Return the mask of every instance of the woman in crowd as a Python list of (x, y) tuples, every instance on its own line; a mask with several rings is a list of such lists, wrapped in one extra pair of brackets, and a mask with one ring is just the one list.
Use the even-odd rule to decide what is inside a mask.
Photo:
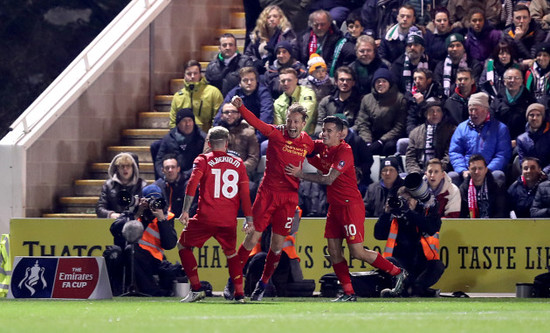
[(517, 58), (515, 50), (507, 40), (504, 39), (499, 42), (497, 46), (493, 51), (492, 56), (485, 61), (484, 68), (479, 80), (478, 86), (484, 91), (493, 96), (496, 96), (504, 87), (504, 81), (503, 77), (506, 70), (510, 68), (519, 68), (520, 66), (517, 62)]

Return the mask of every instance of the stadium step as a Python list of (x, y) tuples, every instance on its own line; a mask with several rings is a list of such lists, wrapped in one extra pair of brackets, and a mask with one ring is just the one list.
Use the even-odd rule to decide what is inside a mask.
[(139, 124), (140, 128), (163, 129), (169, 128), (169, 122), (170, 112), (141, 112), (139, 115)]
[[(90, 168), (93, 175), (95, 179), (101, 179), (105, 180), (108, 179), (108, 169), (111, 162), (101, 162), (97, 163), (92, 163)], [(154, 180), (154, 168), (153, 163), (149, 162), (140, 163), (140, 175), (142, 179), (149, 180)]]
[[(75, 188), (75, 196), (94, 196), (98, 195), (101, 191), (102, 187), (105, 182), (106, 176), (105, 179), (84, 179), (76, 180), (74, 184)], [(148, 185), (154, 182), (151, 178), (150, 180), (146, 180)]]
[(138, 156), (138, 163), (147, 162), (152, 162), (152, 159), (150, 151), (150, 146), (111, 146), (107, 147), (107, 156), (110, 161), (118, 154), (123, 152), (132, 153)]
[(236, 28), (245, 28), (246, 26), (245, 17), (245, 13), (243, 12), (232, 12), (230, 17), (231, 21), (231, 27)]
[(173, 97), (173, 93), (169, 95), (156, 95), (154, 98), (154, 105), (155, 111), (160, 112), (170, 112), (171, 105)]
[(93, 214), (95, 214), (95, 209), (99, 196), (81, 196), (77, 197), (60, 197), (59, 201), (65, 213)]
[(149, 129), (126, 129), (122, 131), (123, 139), (124, 144), (128, 145), (132, 145), (149, 146), (155, 141), (159, 140), (170, 131), (168, 128), (163, 129), (159, 128), (155, 129), (147, 128)]
[(95, 212), (93, 213), (57, 213), (43, 214), (42, 217), (47, 218), (70, 218), (74, 219), (93, 218), (97, 218)]

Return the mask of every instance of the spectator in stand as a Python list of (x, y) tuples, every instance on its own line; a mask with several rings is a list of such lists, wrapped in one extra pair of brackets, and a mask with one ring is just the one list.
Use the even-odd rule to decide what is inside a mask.
[(361, 36), (357, 38), (357, 42), (355, 48), (357, 59), (348, 66), (355, 72), (357, 87), (360, 97), (370, 93), (371, 93), (373, 81), (372, 80), (374, 73), (380, 68), (389, 68), (390, 64), (378, 57), (376, 42), (371, 36)]
[(525, 127), (524, 117), (525, 115), (524, 110), (527, 110), (528, 106), (536, 102), (532, 94), (523, 86), (522, 77), (522, 72), (516, 68), (509, 68), (504, 74), (505, 87), (493, 100), (491, 104), (491, 113), (495, 118), (503, 123), (508, 127), (512, 141), (512, 148), (516, 148), (516, 138), (525, 131)]
[(269, 63), (273, 63), (276, 59), (276, 52), (275, 48), (277, 44), (283, 41), (288, 41), (292, 46), (292, 54), (297, 54), (298, 49), (296, 36), (289, 21), (279, 6), (275, 5), (270, 5), (263, 9), (250, 36), (251, 41), (248, 45), (244, 53), (245, 55), (250, 57), (254, 62), (255, 67), (260, 73), (264, 73)]
[(472, 70), (468, 68), (459, 68), (457, 71), (456, 87), (454, 88), (454, 92), (445, 102), (444, 107), (449, 117), (449, 121), (457, 125), (468, 118), (468, 102), (471, 95), (476, 92), (475, 81), (472, 74)]
[(510, 68), (520, 68), (519, 64), (518, 64), (515, 50), (507, 39), (502, 39), (494, 50), (491, 58), (487, 59), (485, 62), (483, 71), (479, 79), (479, 88), (493, 97), (497, 95), (499, 91), (505, 88), (504, 79), (504, 72)]
[(313, 11), (322, 10), (329, 12), (332, 19), (335, 22), (337, 27), (340, 27), (344, 21), (345, 21), (353, 6), (352, 1), (346, 0), (310, 0), (309, 11)]
[(297, 103), (303, 106), (307, 111), (307, 118), (305, 126), (302, 130), (313, 136), (317, 119), (317, 102), (315, 93), (312, 89), (298, 85), (298, 79), (296, 71), (291, 68), (284, 68), (280, 74), (280, 84), (283, 90), (283, 94), (274, 101), (274, 125), (283, 125), (286, 121), (287, 110), (290, 105)]
[[(220, 121), (219, 125), (227, 129), (229, 133), (229, 138), (227, 152), (230, 155), (238, 157), (244, 162), (250, 183), (252, 189), (252, 183), (259, 161), (259, 145), (256, 137), (254, 128), (250, 126), (247, 122), (243, 120), (240, 113), (234, 105), (227, 101), (222, 107), (220, 114)], [(204, 145), (203, 153), (207, 153), (211, 151), (211, 148), (208, 144), (208, 135)]]
[(219, 49), (220, 51), (216, 57), (208, 64), (205, 75), (208, 82), (219, 89), (224, 97), (231, 89), (232, 89), (239, 84), (240, 79), (238, 73), (240, 68), (254, 65), (253, 60), (247, 56), (243, 55), (238, 52), (236, 39), (234, 35), (229, 33), (225, 33), (219, 39)]
[(207, 132), (212, 125), (215, 116), (223, 101), (223, 97), (220, 91), (215, 87), (209, 84), (201, 74), (201, 67), (199, 62), (195, 60), (191, 60), (185, 64), (184, 75), (185, 86), (181, 90), (174, 94), (171, 106), (170, 117), (170, 128), (176, 127), (176, 115), (180, 109), (191, 108), (195, 117), (195, 122), (203, 131)]
[(526, 131), (517, 138), (517, 143), (519, 162), (521, 163), (528, 157), (535, 157), (539, 159), (542, 169), (545, 174), (550, 175), (550, 123), (547, 118), (547, 114), (544, 105), (538, 103), (534, 103), (529, 106), (526, 111), (527, 124), (526, 125)]
[(310, 60), (308, 62), (308, 71), (309, 75), (305, 79), (301, 79), (299, 83), (302, 86), (308, 87), (314, 91), (316, 95), (316, 99), (319, 101), (326, 96), (332, 93), (334, 89), (334, 83), (332, 78), (328, 74), (327, 70), (327, 66), (322, 57), (314, 53), (310, 56)]
[(510, 160), (511, 156), (511, 142), (508, 128), (498, 120), (494, 119), (490, 116), (488, 100), (488, 94), (480, 92), (472, 95), (468, 102), (469, 119), (459, 124), (452, 136), (449, 152), (450, 160), (452, 164), (454, 171), (449, 174), (455, 184), (460, 184), (460, 177), (467, 180), (471, 172), (470, 156), (479, 154), (483, 157), (483, 161), (486, 166), (492, 173), (491, 180), (494, 179), (501, 187), (505, 182), (505, 171)]
[(322, 131), (323, 119), (328, 116), (340, 114), (343, 114), (349, 127), (353, 126), (359, 110), (361, 100), (355, 88), (355, 79), (353, 71), (348, 66), (343, 66), (336, 69), (335, 78), (337, 88), (333, 94), (325, 97), (319, 102), (317, 113), (318, 112), (315, 132), (314, 136), (318, 137)]
[(539, 24), (542, 29), (546, 31), (550, 30), (550, 3), (546, 0), (531, 0), (529, 6), (529, 11), (532, 19)]
[(461, 201), (460, 191), (456, 185), (452, 183), (451, 179), (444, 170), (445, 168), (442, 162), (439, 159), (435, 158), (428, 161), (425, 173), (425, 179), (428, 185), (429, 190), (435, 197), (439, 205), (439, 215), (443, 218), (456, 218), (460, 217)]
[(469, 157), (468, 166), (468, 174), (459, 188), (461, 195), (461, 210), (460, 217), (465, 218), (505, 218), (509, 216), (506, 198), (506, 190), (502, 183), (498, 183), (493, 177), (483, 156), (479, 154), (474, 154)]
[(426, 121), (425, 114), (426, 101), (431, 98), (439, 100), (442, 103), (445, 99), (442, 87), (437, 82), (433, 81), (433, 74), (431, 70), (422, 68), (417, 68), (413, 74), (413, 83), (412, 88), (405, 93), (405, 97), (408, 102), (408, 112), (406, 130), (408, 136), (412, 130)]
[(425, 43), (426, 53), (428, 56), (431, 70), (434, 70), (438, 62), (443, 61), (447, 56), (446, 39), (453, 33), (458, 32), (458, 28), (453, 28), (449, 17), (450, 17), (448, 10), (444, 7), (439, 7), (435, 9), (433, 16), (433, 31), (426, 28), (425, 39)]
[(388, 69), (382, 68), (376, 71), (373, 78), (373, 92), (363, 97), (355, 124), (355, 128), (362, 139), (369, 145), (368, 147), (371, 154), (388, 156), (395, 153), (397, 140), (404, 135), (407, 112), (406, 107), (406, 100), (398, 90), (391, 73)]
[(405, 53), (406, 41), (410, 31), (418, 31), (418, 27), (414, 26), (415, 20), (415, 9), (409, 4), (405, 4), (399, 7), (397, 18), (397, 23), (388, 29), (386, 35), (382, 39), (378, 51), (378, 55), (389, 62), (392, 63), (400, 56)]
[(502, 31), (496, 29), (488, 22), (486, 22), (485, 16), (485, 12), (482, 8), (474, 7), (470, 9), (468, 16), (469, 18), (469, 27), (467, 31), (465, 45), (466, 51), (469, 56), (483, 63), (491, 54), (499, 42), (502, 36)]
[[(153, 161), (155, 168), (155, 172), (158, 179), (163, 173), (162, 169), (163, 167), (162, 162), (165, 155), (170, 154), (175, 154), (181, 164), (181, 171), (186, 182), (191, 173), (194, 159), (202, 152), (205, 141), (205, 134), (198, 126), (195, 122), (195, 117), (191, 109), (187, 108), (178, 111), (176, 119), (176, 127), (171, 129), (170, 132), (163, 137), (159, 145), (156, 155), (153, 155)], [(151, 150), (153, 154), (153, 147)]]
[(462, 34), (455, 33), (448, 36), (446, 43), (448, 55), (444, 60), (438, 63), (434, 71), (434, 80), (443, 85), (444, 91), (446, 96), (450, 96), (454, 90), (455, 87), (453, 83), (455, 83), (457, 79), (457, 72), (460, 67), (464, 67), (471, 68), (471, 73), (475, 82), (477, 82), (482, 71), (482, 64), (467, 54), (464, 45), (464, 38)]
[(324, 10), (317, 10), (310, 14), (309, 17), (308, 24), (310, 28), (300, 37), (300, 55), (299, 60), (304, 63), (308, 61), (312, 53), (317, 53), (324, 59), (326, 63), (332, 63), (332, 61), (337, 42), (342, 38), (342, 34), (338, 27), (333, 23), (330, 13)]
[(398, 85), (399, 91), (403, 94), (412, 90), (414, 80), (413, 78), (413, 74), (416, 69), (421, 68), (428, 69), (428, 57), (425, 55), (424, 40), (420, 31), (410, 32), (407, 38), (405, 52), (401, 55), (392, 63), (391, 70), (395, 78), (400, 78)]
[(413, 7), (415, 11), (416, 17), (415, 21), (417, 25), (423, 28), (427, 26), (432, 20), (432, 11), (435, 5), (441, 5), (444, 1), (446, 4), (447, 0), (424, 1), (422, 0), (410, 0), (406, 2)]
[(513, 14), (513, 24), (503, 31), (504, 37), (511, 43), (518, 54), (518, 60), (522, 62), (527, 66), (531, 66), (536, 55), (536, 47), (545, 40), (547, 33), (541, 29), (537, 22), (531, 19), (529, 8), (523, 4), (514, 5)]
[[(220, 120), (222, 117), (222, 110), (225, 104), (229, 103), (234, 96), (240, 96), (247, 108), (254, 113), (255, 116), (267, 123), (273, 123), (273, 100), (267, 88), (263, 84), (258, 81), (258, 73), (254, 67), (244, 67), (239, 70), (239, 75), (241, 80), (239, 85), (231, 90), (226, 96), (224, 100), (224, 103), (220, 108), (214, 122), (215, 125), (220, 125)], [(259, 142), (265, 140), (265, 137), (258, 132), (256, 135)]]
[(536, 218), (546, 218), (550, 217), (550, 179), (541, 183), (536, 191), (534, 201), (533, 199), (533, 204), (530, 210), (531, 217)]
[(436, 157), (439, 160), (443, 171), (450, 170), (449, 151), (449, 147), (452, 135), (456, 126), (448, 122), (445, 117), (441, 102), (439, 100), (429, 99), (426, 103), (424, 109), (426, 121), (425, 123), (415, 128), (409, 135), (409, 142), (406, 155), (406, 169), (407, 173), (424, 173), (429, 161)]
[(399, 177), (398, 169), (400, 164), (395, 156), (390, 156), (382, 160), (380, 166), (380, 180), (369, 185), (366, 193), (364, 197), (364, 201), (366, 210), (366, 217), (379, 217), (384, 211), (388, 196), (397, 196), (397, 192), (400, 187), (404, 185), (403, 179)]
[(174, 154), (166, 154), (162, 160), (162, 169), (163, 177), (157, 179), (154, 184), (158, 186), (162, 191), (163, 197), (166, 198), (168, 211), (174, 214), (174, 216), (180, 216), (182, 211), (183, 202), (185, 195), (185, 190), (187, 183), (181, 172), (180, 164), (176, 155)]
[(141, 191), (146, 185), (146, 181), (140, 178), (137, 156), (135, 158), (129, 153), (120, 153), (113, 158), (110, 164), (108, 171), (109, 179), (103, 184), (100, 196), (96, 205), (96, 214), (98, 218), (110, 218), (114, 219), (118, 218), (123, 211), (128, 208), (129, 203), (126, 199), (134, 197), (136, 195), (141, 195)]
[(273, 98), (279, 97), (283, 91), (279, 84), (280, 74), (283, 69), (291, 68), (295, 70), (299, 79), (305, 78), (307, 75), (307, 71), (305, 66), (295, 58), (292, 45), (287, 41), (282, 41), (277, 44), (275, 49), (276, 59), (272, 64), (270, 64), (264, 77), (265, 83), (269, 90)]
[(344, 65), (348, 65), (357, 59), (355, 50), (355, 46), (359, 37), (365, 34), (363, 25), (360, 13), (357, 11), (353, 11), (347, 16), (346, 22), (347, 32), (345, 33), (343, 38), (338, 41), (332, 63), (330, 64), (329, 73), (331, 77), (334, 77), (336, 69)]
[(546, 174), (542, 172), (540, 161), (536, 158), (532, 157), (528, 157), (523, 160), (521, 166), (522, 172), (520, 177), (508, 188), (508, 198), (507, 202), (511, 205), (509, 209), (511, 217), (526, 218), (531, 216), (530, 212), (539, 184), (547, 179)]
[(548, 107), (549, 103), (550, 85), (550, 43), (546, 42), (536, 46), (536, 59), (532, 66), (528, 70), (525, 77), (525, 85), (528, 90), (533, 93), (538, 102)]
[(472, 7), (477, 7), (482, 8), (485, 12), (486, 21), (490, 22), (493, 27), (498, 27), (500, 24), (502, 5), (499, 0), (449, 0), (447, 6), (450, 16), (451, 21), (454, 22), (454, 27), (463, 28), (467, 27), (469, 18), (467, 14)]

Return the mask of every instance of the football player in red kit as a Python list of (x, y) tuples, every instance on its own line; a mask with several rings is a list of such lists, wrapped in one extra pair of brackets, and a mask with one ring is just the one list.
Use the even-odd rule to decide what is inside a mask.
[[(186, 189), (182, 214), (179, 219), (184, 226), (178, 244), (179, 253), (183, 267), (190, 281), (192, 290), (181, 302), (193, 302), (203, 299), (205, 295), (201, 288), (197, 270), (197, 263), (192, 251), (193, 247), (202, 247), (207, 240), (213, 237), (219, 242), (227, 259), (229, 274), (235, 287), (234, 292), (234, 299), (239, 302), (244, 302), (242, 267), (241, 261), (236, 252), (236, 231), (238, 210), (240, 204), (245, 215), (245, 226), (242, 231), (251, 232), (253, 227), (251, 204), (249, 190), (249, 181), (244, 163), (240, 158), (226, 154), (229, 137), (229, 133), (227, 129), (218, 126), (210, 129), (208, 144), (213, 150), (209, 153), (199, 155), (194, 161), (193, 170)], [(197, 215), (190, 219), (189, 210), (200, 183)]]
[(393, 291), (397, 293), (403, 288), (403, 281), (408, 273), (396, 266), (376, 252), (363, 248), (364, 234), (365, 209), (363, 200), (357, 186), (353, 155), (351, 147), (342, 139), (346, 137), (343, 120), (335, 116), (330, 116), (323, 119), (322, 140), (315, 140), (314, 156), (307, 160), (321, 172), (317, 174), (303, 173), (300, 165), (290, 164), (285, 167), (286, 174), (302, 179), (327, 185), (327, 200), (329, 205), (324, 237), (328, 240), (328, 250), (334, 270), (343, 288), (344, 294), (333, 301), (339, 302), (356, 301), (356, 297), (351, 282), (348, 264), (343, 255), (342, 249), (343, 239), (345, 238), (352, 256), (388, 273), (396, 277)]
[[(247, 122), (267, 137), (269, 141), (266, 153), (266, 166), (263, 179), (260, 185), (252, 210), (255, 231), (248, 234), (237, 252), (244, 266), (251, 251), (260, 238), (262, 233), (268, 225), (272, 224), (272, 232), (271, 245), (265, 262), (263, 274), (251, 296), (251, 300), (256, 301), (262, 299), (265, 288), (279, 262), (285, 237), (289, 235), (298, 200), (299, 179), (291, 175), (286, 174), (284, 168), (288, 164), (301, 164), (313, 148), (313, 140), (302, 130), (306, 124), (307, 110), (299, 104), (295, 103), (287, 109), (286, 124), (278, 126), (267, 124), (260, 120), (244, 106), (241, 97), (235, 96), (232, 101)], [(231, 285), (229, 280), (223, 295), (227, 298), (230, 294)]]

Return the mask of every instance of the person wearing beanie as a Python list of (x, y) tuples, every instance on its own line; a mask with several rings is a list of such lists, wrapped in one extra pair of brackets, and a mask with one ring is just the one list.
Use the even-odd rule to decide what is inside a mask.
[[(177, 236), (174, 226), (174, 214), (169, 211), (162, 189), (155, 184), (144, 187), (134, 209), (125, 212), (115, 220), (110, 229), (114, 237), (114, 242), (118, 251), (124, 251), (123, 261), (127, 268), (131, 264), (135, 266), (134, 276), (138, 292), (151, 296), (171, 296), (173, 291), (173, 282), (177, 274), (176, 268), (164, 259), (164, 251), (174, 248), (177, 242)], [(126, 245), (135, 234), (139, 235), (140, 229), (144, 231), (136, 244)], [(137, 222), (141, 224), (142, 228), (137, 228), (131, 224)], [(134, 256), (130, 255), (130, 251), (134, 251)], [(125, 280), (129, 281), (127, 276)]]
[(550, 42), (545, 42), (536, 46), (536, 57), (534, 62), (527, 72), (526, 75), (525, 85), (528, 90), (533, 93), (537, 101), (542, 104), (548, 105), (548, 96), (550, 92)]
[(469, 119), (460, 123), (453, 134), (449, 150), (449, 155), (454, 171), (449, 173), (449, 175), (457, 186), (470, 175), (469, 166), (469, 160), (472, 155), (477, 154), (481, 155), (486, 162), (488, 168), (492, 173), (495, 180), (501, 187), (505, 182), (506, 178), (504, 172), (511, 161), (512, 152), (511, 141), (508, 127), (496, 119), (490, 114), (489, 103), (489, 96), (483, 92), (471, 94), (468, 104)]
[(531, 19), (530, 8), (523, 4), (516, 4), (513, 9), (513, 23), (503, 31), (503, 37), (511, 43), (518, 54), (519, 61), (526, 65), (530, 65), (536, 56), (536, 47), (544, 42), (547, 34), (536, 21)]
[(195, 116), (193, 110), (189, 108), (185, 108), (178, 111), (176, 117), (177, 122), (176, 127), (172, 128), (160, 141), (160, 143), (153, 143), (151, 146), (151, 152), (155, 169), (155, 178), (158, 179), (163, 175), (162, 167), (162, 162), (165, 155), (172, 154), (176, 155), (181, 164), (181, 172), (185, 179), (188, 179), (191, 171), (193, 161), (196, 156), (201, 153), (204, 145), (205, 134), (198, 126), (195, 122)]
[(446, 58), (437, 64), (434, 71), (434, 79), (443, 86), (446, 97), (452, 95), (455, 89), (455, 84), (457, 77), (457, 72), (459, 68), (470, 68), (473, 74), (474, 82), (477, 82), (483, 69), (483, 64), (467, 54), (464, 44), (464, 36), (458, 33), (453, 33), (448, 36), (446, 40), (447, 52)]
[(524, 111), (532, 104), (536, 102), (536, 100), (531, 92), (526, 89), (523, 83), (521, 70), (517, 68), (512, 67), (504, 72), (504, 87), (493, 100), (491, 103), (491, 113), (497, 119), (508, 126), (512, 140), (512, 147), (516, 148), (516, 138), (525, 131)]
[(329, 75), (327, 71), (327, 65), (321, 56), (315, 53), (310, 55), (310, 59), (308, 62), (308, 71), (309, 75), (304, 79), (300, 79), (299, 85), (307, 87), (311, 89), (315, 92), (316, 98), (319, 101), (331, 93), (334, 89), (334, 81)]
[(374, 73), (373, 80), (373, 89), (371, 93), (363, 97), (356, 121), (355, 126), (359, 135), (369, 146), (369, 151), (374, 155), (382, 155), (386, 156), (394, 154), (396, 150), (396, 141), (405, 135), (405, 124), (407, 115), (406, 100), (403, 95), (398, 90), (391, 73), (387, 68), (380, 68)]
[(436, 158), (440, 161), (443, 171), (450, 171), (449, 151), (449, 147), (452, 135), (456, 127), (446, 119), (444, 110), (441, 101), (431, 98), (426, 101), (424, 108), (423, 108), (426, 120), (424, 124), (420, 125), (410, 132), (408, 146), (406, 151), (405, 168), (407, 173), (412, 173), (414, 172), (423, 174), (426, 170), (427, 164), (431, 159)]
[(518, 136), (517, 143), (519, 162), (521, 163), (528, 157), (535, 157), (539, 159), (543, 171), (548, 175), (550, 175), (550, 124), (545, 105), (538, 103), (532, 103), (527, 109), (525, 115), (526, 119), (525, 132)]
[(397, 191), (404, 183), (403, 179), (399, 176), (399, 163), (396, 156), (388, 156), (380, 162), (380, 169), (379, 180), (369, 185), (364, 197), (364, 201), (366, 212), (366, 217), (378, 217), (383, 213), (388, 197), (393, 196), (397, 196)]
[(190, 60), (185, 64), (184, 71), (184, 87), (174, 94), (171, 106), (170, 115), (170, 122), (169, 127), (173, 129), (176, 125), (176, 117), (177, 113), (180, 109), (191, 108), (195, 116), (195, 122), (203, 131), (207, 131), (211, 127), (216, 114), (223, 101), (223, 96), (219, 89), (209, 83), (201, 74), (201, 66), (199, 62), (195, 60)]
[(275, 50), (276, 60), (271, 64), (269, 64), (264, 77), (266, 85), (271, 94), (273, 99), (275, 99), (279, 97), (283, 91), (279, 83), (279, 76), (282, 69), (291, 68), (295, 70), (299, 79), (303, 79), (307, 77), (308, 73), (305, 65), (296, 59), (293, 53), (293, 49), (291, 43), (287, 41), (283, 41), (276, 44)]
[(425, 43), (421, 31), (414, 31), (409, 33), (406, 40), (406, 46), (404, 54), (401, 55), (392, 63), (391, 70), (394, 76), (401, 78), (398, 82), (398, 86), (401, 93), (411, 92), (413, 85), (413, 74), (415, 70), (420, 68), (424, 69), (428, 69), (428, 59), (425, 53)]

